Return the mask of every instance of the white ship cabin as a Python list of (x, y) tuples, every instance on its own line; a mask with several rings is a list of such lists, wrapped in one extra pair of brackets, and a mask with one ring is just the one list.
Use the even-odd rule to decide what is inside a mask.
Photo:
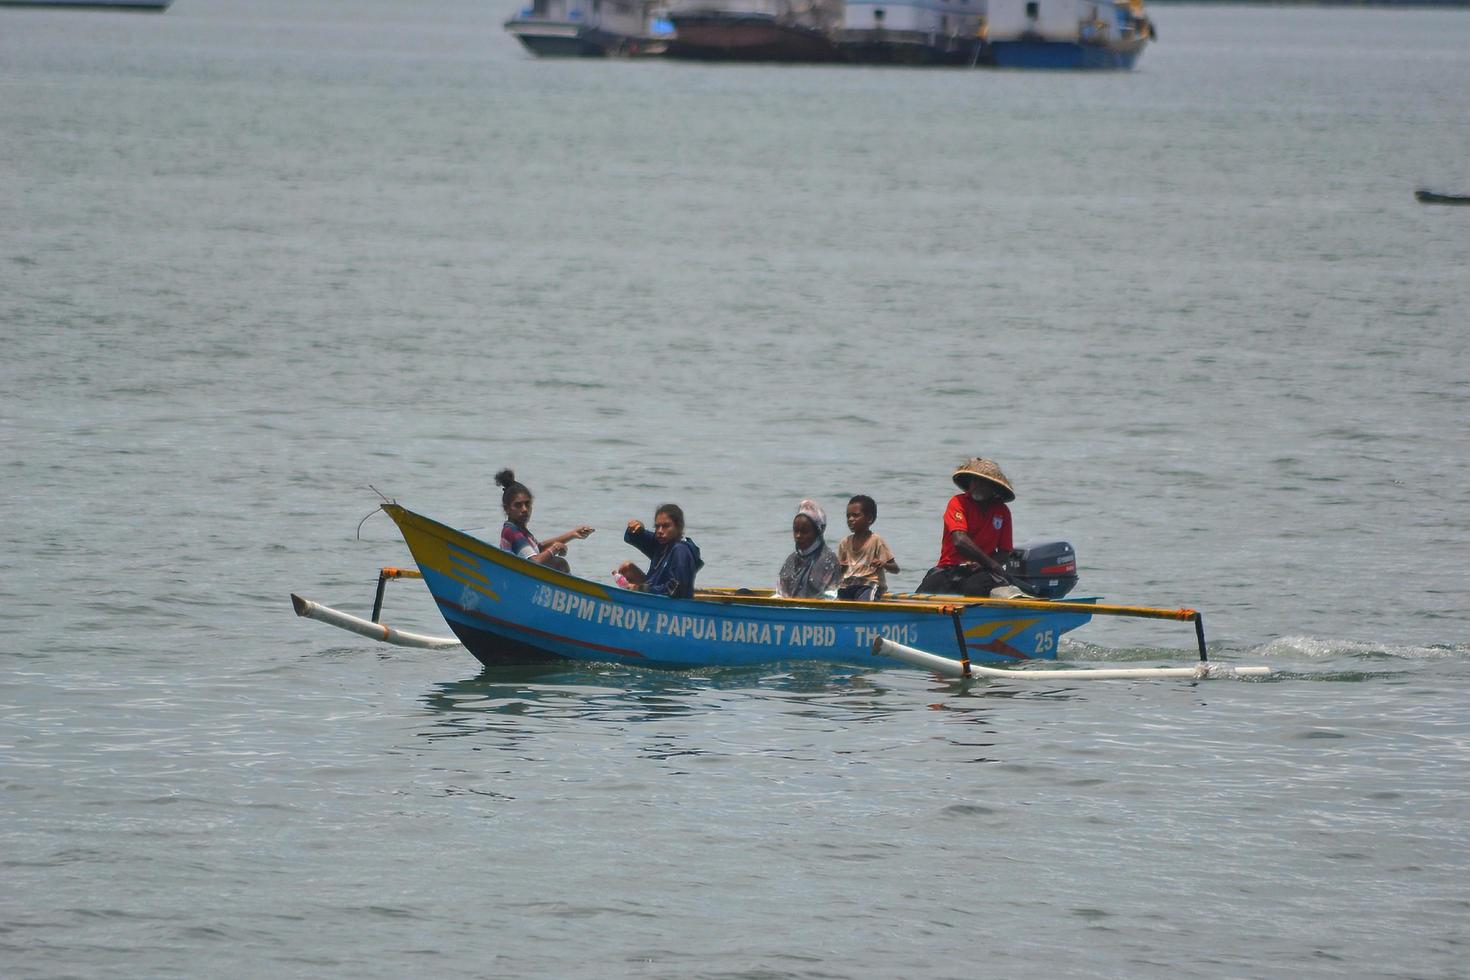
[(613, 34), (637, 37), (648, 34), (648, 3), (643, 0), (532, 0), (512, 19), (522, 21), (540, 21), (572, 24)]
[(842, 0), (674, 0), (666, 6), (672, 14), (719, 14), (735, 20), (746, 17), (756, 20), (769, 20), (773, 23), (825, 30), (833, 29), (840, 21)]
[(1109, 0), (984, 0), (986, 8), (986, 34), (989, 41), (1029, 40), (1059, 42), (1103, 42), (1131, 36), (1139, 23), (1145, 24), (1141, 2), (1113, 2)]
[(849, 0), (845, 5), (842, 29), (844, 40), (854, 40), (874, 34), (893, 36), (923, 36), (930, 39), (947, 38), (975, 38), (983, 23), (987, 0), (897, 0), (891, 3), (884, 0)]

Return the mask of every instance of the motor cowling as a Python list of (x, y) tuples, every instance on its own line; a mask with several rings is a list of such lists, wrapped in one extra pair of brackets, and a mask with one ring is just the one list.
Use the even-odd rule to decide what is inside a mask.
[(1053, 539), (1034, 539), (1022, 543), (1014, 549), (1005, 564), (1005, 569), (1017, 586), (1035, 597), (1049, 599), (1059, 599), (1067, 595), (1077, 584), (1078, 576), (1075, 550), (1069, 542)]

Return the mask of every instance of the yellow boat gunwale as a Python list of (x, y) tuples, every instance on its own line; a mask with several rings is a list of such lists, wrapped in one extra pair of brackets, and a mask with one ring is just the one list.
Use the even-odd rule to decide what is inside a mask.
[[(820, 608), (833, 607), (845, 610), (891, 612), (897, 609), (941, 615), (953, 615), (968, 607), (1075, 613), (1196, 622), (1201, 618), (1197, 611), (1187, 608), (1172, 609), (1043, 599), (1003, 599), (940, 594), (900, 593), (875, 602), (820, 598), (793, 598), (776, 596), (768, 590), (749, 590), (730, 587), (696, 589), (694, 600), (716, 603), (782, 607), (797, 606)], [(528, 576), (603, 599), (615, 590), (573, 575), (515, 559), (507, 553), (466, 533), (408, 510), (395, 502), (381, 505), (401, 528), (406, 524), (434, 536), (446, 533), (463, 549), (501, 564), (517, 561), (516, 570)]]

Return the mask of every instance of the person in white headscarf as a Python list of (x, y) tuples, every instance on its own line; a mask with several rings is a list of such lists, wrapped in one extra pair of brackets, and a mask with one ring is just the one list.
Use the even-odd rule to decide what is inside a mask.
[(800, 598), (821, 597), (830, 592), (834, 594), (842, 573), (836, 556), (825, 542), (824, 535), (827, 524), (826, 516), (821, 507), (811, 500), (802, 500), (792, 521), (792, 531), (795, 549), (784, 562), (778, 577), (777, 596)]

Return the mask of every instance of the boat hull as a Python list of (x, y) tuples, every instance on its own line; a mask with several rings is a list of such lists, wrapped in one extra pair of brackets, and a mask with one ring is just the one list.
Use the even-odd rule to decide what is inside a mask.
[(779, 22), (771, 15), (724, 12), (691, 12), (671, 14), (675, 34), (668, 44), (667, 53), (670, 57), (698, 60), (784, 62), (833, 62), (842, 57), (835, 44), (822, 32), (813, 28)]
[[(1065, 610), (945, 604), (941, 601), (857, 603), (832, 600), (781, 600), (728, 592), (676, 599), (606, 586), (525, 561), (484, 542), (391, 503), (383, 508), (395, 520), (448, 626), (482, 664), (493, 666), (562, 660), (608, 662), (671, 669), (750, 666), (795, 660), (873, 666), (872, 645), (879, 638), (959, 656), (959, 634), (963, 634), (966, 654), (974, 661), (1003, 662), (1054, 657), (1059, 636), (1090, 621), (1091, 613), (1071, 602)], [(879, 660), (883, 665), (902, 666), (899, 661)]]
[(932, 33), (863, 30), (842, 32), (837, 45), (845, 61), (861, 64), (942, 66), (984, 64), (984, 43), (976, 40), (944, 37), (936, 38)]
[(600, 57), (653, 55), (663, 53), (665, 42), (648, 37), (633, 36), (586, 25), (560, 21), (529, 18), (513, 18), (504, 24), (505, 30), (515, 36), (529, 52), (539, 57)]
[(1055, 70), (1132, 70), (1147, 42), (1145, 38), (1140, 38), (1108, 44), (1018, 39), (1020, 40), (991, 41), (986, 47), (981, 63), (1001, 68)]

